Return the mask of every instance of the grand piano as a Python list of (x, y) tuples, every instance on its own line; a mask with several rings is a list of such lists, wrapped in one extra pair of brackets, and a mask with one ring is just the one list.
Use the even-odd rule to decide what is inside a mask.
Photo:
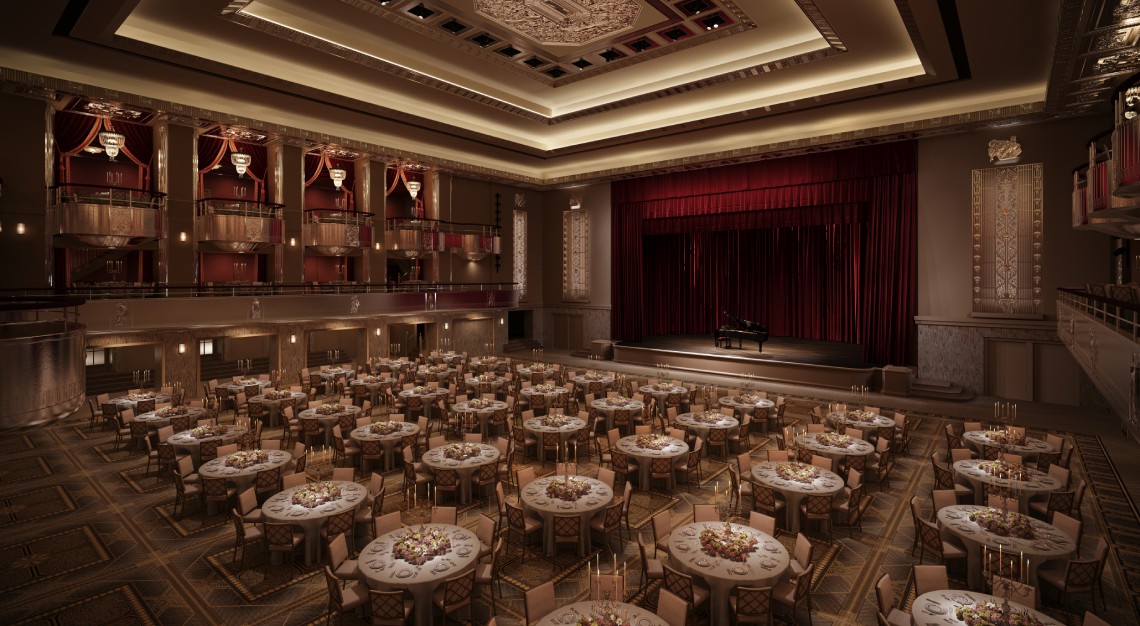
[(769, 337), (768, 330), (758, 323), (740, 318), (725, 311), (724, 316), (730, 319), (733, 323), (720, 326), (714, 333), (714, 343), (718, 347), (732, 348), (732, 340), (736, 338), (738, 348), (742, 348), (745, 339), (759, 342), (758, 352), (762, 352), (763, 344)]

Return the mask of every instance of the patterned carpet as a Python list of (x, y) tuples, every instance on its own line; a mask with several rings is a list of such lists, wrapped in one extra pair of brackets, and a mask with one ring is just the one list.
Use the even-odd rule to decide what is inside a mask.
[[(55, 426), (9, 436), (0, 445), (5, 461), (0, 467), (0, 555), (8, 565), (0, 570), (0, 624), (323, 624), (327, 593), (319, 568), (302, 566), (300, 556), (290, 565), (269, 565), (255, 546), (243, 562), (233, 563), (233, 528), (224, 515), (207, 516), (192, 505), (180, 520), (172, 516), (173, 484), (146, 471), (142, 453), (114, 449), (112, 433), (89, 429), (83, 413)], [(931, 485), (930, 452), (945, 449), (940, 415), (922, 415), (908, 455), (899, 457), (889, 488), (869, 487), (865, 498), (862, 531), (837, 526), (831, 539), (812, 531), (817, 566), (812, 588), (813, 624), (875, 624), (874, 582), (883, 571), (892, 574), (896, 592), (906, 600), (913, 598), (910, 553), (913, 531), (907, 500), (917, 493), (928, 509)], [(1098, 537), (1107, 534), (1114, 546), (1103, 582), (1108, 609), (1098, 611), (1112, 624), (1136, 624), (1140, 591), (1140, 518), (1096, 437), (1077, 436), (1073, 470), (1093, 486), (1082, 510), (1085, 524), (1082, 555), (1090, 555)], [(586, 598), (585, 563), (594, 554), (609, 555), (602, 543), (595, 543), (595, 552), (582, 558), (568, 548), (549, 559), (530, 549), (524, 559), (515, 545), (503, 566), (495, 602), (500, 624), (514, 626), (522, 621), (524, 591), (553, 578), (559, 604)], [(704, 461), (702, 488), (633, 493), (630, 526), (650, 540), (652, 515), (668, 509), (676, 526), (690, 522), (692, 504), (710, 501), (712, 484), (727, 484), (727, 463), (719, 460)], [(629, 599), (650, 606), (656, 604), (658, 585), (642, 587), (636, 543), (627, 541), (618, 559), (630, 568)], [(1059, 599), (1049, 592), (1045, 611), (1074, 625), (1088, 606), (1087, 596)], [(477, 501), (460, 509), (460, 523), (474, 529), (480, 512), (496, 518), (494, 502)], [(492, 613), (486, 588), (476, 590), (470, 622), (482, 625)], [(810, 408), (826, 399), (789, 397), (788, 418), (805, 421)], [(386, 474), (389, 495), (385, 511), (397, 510), (403, 502), (399, 471)], [(756, 437), (752, 456), (762, 461), (773, 442)], [(583, 462), (580, 473), (593, 476), (597, 466)], [(784, 533), (778, 538), (791, 550), (795, 537)], [(552, 466), (534, 465), (539, 475), (551, 473)], [(349, 615), (344, 623), (363, 624), (359, 616)], [(794, 624), (791, 614), (783, 613), (778, 621)], [(799, 612), (799, 623), (806, 623), (806, 611)], [(709, 623), (702, 613), (697, 625)]]

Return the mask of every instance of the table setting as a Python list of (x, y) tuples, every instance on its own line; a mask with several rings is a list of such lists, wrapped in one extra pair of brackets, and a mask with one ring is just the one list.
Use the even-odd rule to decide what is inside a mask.
[(284, 466), (290, 462), (293, 458), (290, 452), (282, 450), (264, 450), (257, 449), (239, 451), (223, 457), (216, 458), (201, 465), (197, 471), (200, 476), (208, 478), (223, 478), (234, 485), (240, 493), (253, 484), (258, 472)]
[(129, 393), (123, 396), (111, 399), (112, 403), (119, 405), (120, 409), (127, 409), (136, 410), (138, 401), (153, 400), (157, 403), (164, 403), (169, 402), (171, 398), (170, 394), (151, 391), (137, 392)]
[(451, 443), (431, 449), (423, 454), (422, 459), (424, 466), (432, 470), (439, 469), (457, 469), (459, 482), (459, 492), (458, 496), (460, 503), (470, 502), (471, 497), (471, 478), (480, 466), (492, 463), (497, 463), (501, 455), (497, 447), (493, 445), (478, 443)]
[(796, 437), (797, 444), (819, 455), (841, 462), (848, 456), (866, 456), (872, 454), (875, 450), (875, 446), (868, 441), (837, 433), (821, 432), (817, 433), (802, 433)]
[(327, 517), (362, 506), (367, 503), (368, 487), (351, 481), (319, 481), (284, 490), (268, 498), (262, 506), (263, 517), (270, 523), (286, 523), (298, 525), (305, 531), (305, 561), (307, 565), (318, 560), (320, 544), (319, 530)]
[(673, 458), (674, 465), (684, 462), (689, 450), (688, 444), (681, 440), (671, 437), (656, 434), (634, 435), (624, 437), (618, 440), (617, 449), (639, 460), (639, 477), (640, 489), (648, 491), (650, 487), (650, 467), (652, 458)]
[(200, 445), (204, 441), (218, 441), (219, 446), (237, 441), (239, 437), (248, 432), (246, 428), (238, 426), (221, 424), (217, 425), (207, 424), (174, 434), (166, 441), (177, 448), (191, 454), (195, 468), (201, 465)]
[(405, 437), (418, 434), (420, 430), (418, 423), (399, 421), (382, 421), (355, 428), (349, 433), (350, 438), (359, 443), (368, 440), (379, 440), (384, 450), (384, 470), (389, 471), (393, 469), (397, 448)]
[(287, 388), (276, 388), (274, 389), (263, 389), (261, 394), (248, 398), (248, 402), (264, 404), (268, 418), (268, 424), (271, 428), (281, 424), (280, 413), (281, 401), (291, 398), (295, 400), (295, 412), (308, 404), (308, 396), (302, 391), (292, 391)]
[(1030, 467), (1022, 465), (1011, 465), (1002, 460), (991, 461), (975, 459), (956, 461), (952, 467), (955, 475), (967, 479), (975, 489), (974, 503), (985, 504), (985, 485), (997, 486), (1010, 491), (1018, 500), (1019, 513), (1028, 514), (1029, 500), (1034, 496), (1061, 490), (1064, 486), (1060, 479)]
[(188, 415), (192, 423), (196, 421), (199, 417), (205, 414), (205, 409), (201, 407), (177, 406), (179, 407), (169, 406), (135, 416), (133, 420), (147, 423), (149, 429), (155, 430), (163, 427), (169, 425), (172, 418), (184, 415)]
[(1053, 446), (1043, 440), (1027, 436), (1021, 431), (1010, 429), (986, 429), (982, 430), (967, 431), (962, 434), (962, 440), (972, 446), (979, 454), (983, 454), (983, 446), (998, 447), (1003, 452), (1016, 454), (1027, 458), (1034, 457), (1041, 452), (1056, 451)]
[(643, 411), (645, 406), (643, 401), (618, 395), (604, 398), (596, 398), (591, 405), (598, 412), (606, 417), (606, 430), (614, 428), (613, 418), (615, 410), (625, 409), (630, 411), (631, 417), (639, 414)]
[(579, 430), (586, 427), (586, 422), (581, 418), (555, 413), (549, 415), (531, 418), (524, 422), (524, 429), (528, 432), (534, 433), (540, 444), (537, 448), (538, 462), (544, 462), (544, 450), (541, 444), (542, 438), (541, 433), (560, 433), (560, 447), (558, 453), (558, 458), (566, 458), (566, 442), (575, 438)]
[(675, 418), (674, 423), (680, 425), (693, 432), (701, 439), (707, 438), (709, 431), (715, 429), (721, 429), (728, 430), (730, 435), (739, 429), (739, 420), (715, 410), (706, 410), (708, 411), (682, 413)]
[(480, 432), (485, 439), (488, 435), (488, 421), (497, 411), (504, 411), (508, 408), (506, 402), (481, 398), (475, 398), (470, 400), (456, 403), (451, 408), (458, 413), (474, 413), (479, 421)]
[(614, 600), (609, 602), (585, 601), (564, 605), (549, 614), (534, 622), (534, 626), (668, 626), (667, 622), (650, 610), (635, 605)]
[(799, 504), (806, 495), (833, 495), (842, 490), (845, 484), (843, 479), (836, 473), (808, 464), (792, 461), (768, 461), (753, 464), (752, 477), (758, 483), (785, 495), (787, 522), (790, 533), (799, 533)]
[(347, 413), (352, 415), (355, 420), (363, 411), (362, 407), (351, 405), (345, 405), (337, 403), (325, 403), (302, 411), (297, 416), (302, 419), (309, 418), (315, 418), (324, 426), (325, 446), (332, 445), (332, 431), (334, 426), (338, 424), (342, 416)]
[(911, 605), (911, 616), (915, 626), (992, 626), (1006, 623), (1005, 606), (1008, 603), (1010, 622), (1014, 626), (1063, 626), (1063, 624), (1047, 615), (1014, 601), (1007, 601), (1003, 598), (973, 591), (949, 590), (939, 590), (925, 593), (917, 597)]
[(520, 493), (520, 501), (525, 511), (537, 513), (543, 520), (544, 549), (547, 556), (554, 557), (555, 547), (553, 532), (553, 516), (578, 514), (581, 518), (581, 537), (579, 545), (579, 554), (587, 554), (592, 550), (591, 535), (589, 526), (591, 519), (613, 501), (614, 490), (601, 481), (590, 477), (562, 475), (543, 477), (528, 484)]

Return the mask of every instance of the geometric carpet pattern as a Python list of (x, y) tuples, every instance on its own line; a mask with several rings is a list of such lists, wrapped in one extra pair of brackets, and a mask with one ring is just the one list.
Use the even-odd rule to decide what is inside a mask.
[[(191, 505), (176, 518), (172, 513), (174, 487), (169, 479), (147, 471), (144, 453), (115, 448), (112, 432), (89, 429), (85, 412), (58, 424), (9, 436), (0, 443), (0, 555), (6, 563), (0, 570), (0, 624), (304, 624), (324, 622), (327, 593), (319, 567), (300, 563), (271, 565), (255, 546), (243, 560), (233, 561), (233, 528), (225, 515), (208, 515)], [(941, 430), (949, 418), (925, 413), (913, 435), (910, 453), (899, 456), (889, 487), (867, 486), (861, 530), (837, 526), (829, 539), (813, 527), (810, 533), (817, 565), (811, 587), (813, 624), (875, 624), (874, 582), (883, 571), (892, 575), (896, 593), (907, 601), (913, 594), (909, 571), (917, 559), (909, 556), (914, 532), (907, 501), (916, 494), (929, 512), (932, 482), (929, 454), (946, 446)], [(1107, 534), (1114, 546), (1103, 584), (1109, 611), (1098, 611), (1112, 624), (1137, 625), (1136, 596), (1140, 586), (1140, 522), (1097, 438), (1077, 436), (1072, 466), (1076, 477), (1087, 478), (1096, 497), (1085, 498), (1083, 554), (1091, 554), (1097, 538)], [(586, 598), (585, 563), (592, 557), (612, 558), (604, 544), (595, 540), (593, 552), (581, 557), (569, 548), (548, 559), (531, 546), (524, 558), (518, 545), (510, 545), (494, 601), (500, 625), (514, 626), (524, 619), (523, 592), (543, 582), (554, 579), (558, 605)], [(633, 492), (630, 514), (631, 527), (651, 544), (651, 518), (660, 511), (671, 511), (675, 527), (690, 522), (693, 504), (710, 501), (712, 490), (681, 487), (672, 491)], [(658, 585), (642, 585), (636, 542), (626, 540), (617, 558), (629, 568), (628, 598), (651, 608), (656, 605)], [(1088, 607), (1086, 598), (1066, 598), (1061, 604), (1051, 595), (1045, 611), (1073, 625)], [(460, 510), (460, 523), (474, 529), (481, 513), (497, 518), (494, 501), (476, 501)], [(492, 612), (487, 588), (476, 588), (470, 615), (472, 624), (484, 624)], [(722, 460), (704, 461), (702, 486), (727, 485), (727, 464)], [(401, 474), (397, 471), (385, 474), (388, 496), (385, 511), (399, 510), (403, 500)], [(788, 420), (805, 422), (809, 410), (826, 398), (789, 397)], [(756, 437), (752, 457), (762, 461), (775, 442)], [(778, 538), (790, 551), (796, 537), (783, 533)], [(551, 474), (552, 466), (532, 463), (538, 475)], [(582, 463), (580, 472), (593, 476), (597, 465)], [(347, 615), (344, 624), (363, 624), (359, 616)], [(707, 615), (698, 615), (697, 626), (708, 625)], [(786, 612), (781, 623), (794, 623)]]

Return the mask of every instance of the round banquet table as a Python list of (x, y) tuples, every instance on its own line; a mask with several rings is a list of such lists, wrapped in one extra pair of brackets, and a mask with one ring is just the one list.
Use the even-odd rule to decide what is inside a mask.
[(201, 465), (198, 470), (199, 476), (207, 478), (224, 478), (237, 488), (238, 493), (243, 492), (254, 483), (258, 472), (284, 466), (292, 460), (292, 453), (282, 450), (267, 450), (268, 459), (265, 463), (257, 464), (244, 468), (225, 467), (228, 456), (216, 458)]
[(497, 463), (501, 455), (497, 447), (493, 445), (483, 444), (477, 444), (481, 449), (479, 454), (463, 460), (449, 459), (444, 456), (444, 450), (453, 444), (446, 445), (434, 448), (423, 454), (422, 459), (424, 465), (432, 469), (458, 469), (459, 495), (460, 504), (470, 502), (471, 482), (472, 475), (483, 465)]
[(586, 374), (573, 376), (571, 380), (587, 393), (593, 393), (604, 396), (605, 392), (611, 388), (615, 380), (614, 375)]
[(824, 444), (817, 439), (820, 434), (833, 435), (833, 433), (804, 433), (795, 438), (799, 445), (808, 449), (821, 456), (826, 457), (838, 462), (842, 462), (849, 456), (866, 456), (872, 454), (875, 450), (875, 446), (869, 442), (864, 440), (852, 439), (852, 443), (847, 447), (838, 447)]
[(606, 420), (606, 431), (614, 428), (613, 421), (614, 411), (621, 409), (629, 409), (631, 412), (631, 417), (638, 415), (644, 410), (644, 402), (640, 400), (621, 398), (625, 400), (625, 404), (620, 405), (610, 404), (620, 398), (599, 398), (594, 400), (591, 406), (599, 413), (605, 416)]
[(687, 524), (673, 530), (669, 536), (669, 561), (680, 571), (701, 579), (707, 583), (711, 591), (709, 607), (712, 626), (726, 626), (730, 625), (728, 597), (737, 586), (758, 587), (774, 587), (790, 565), (790, 556), (781, 543), (769, 535), (751, 527), (737, 524), (728, 524), (734, 532), (743, 532), (753, 535), (758, 541), (756, 548), (742, 563), (717, 556), (710, 556), (701, 548), (700, 535), (705, 529), (722, 530), (727, 523), (721, 522), (699, 522)]
[(819, 475), (810, 484), (780, 477), (775, 468), (782, 461), (767, 461), (753, 464), (752, 469), (752, 477), (757, 483), (771, 488), (785, 496), (786, 505), (786, 516), (789, 532), (799, 533), (799, 504), (806, 495), (833, 495), (843, 489), (845, 481), (837, 474), (818, 467)]
[(470, 364), (473, 370), (479, 373), (509, 371), (509, 363), (505, 360), (494, 357), (472, 358)]
[(689, 391), (687, 388), (669, 383), (658, 383), (658, 385), (644, 385), (639, 387), (639, 391), (643, 394), (651, 396), (656, 400), (659, 414), (664, 414), (665, 408), (666, 400), (669, 395), (677, 395), (684, 399), (688, 397)]
[(869, 438), (877, 435), (877, 428), (895, 427), (895, 423), (892, 418), (888, 418), (879, 414), (870, 414), (869, 418), (865, 415), (854, 415), (852, 411), (834, 412), (827, 414), (827, 419), (834, 424), (857, 429), (864, 431), (865, 435)]
[(390, 359), (384, 359), (379, 362), (378, 367), (382, 368), (386, 367), (393, 372), (401, 372), (402, 370), (411, 368), (415, 366), (414, 362), (404, 359), (388, 360)]
[(662, 437), (666, 442), (665, 447), (660, 450), (656, 450), (642, 447), (637, 444), (638, 435), (631, 435), (619, 439), (617, 445), (618, 449), (637, 459), (639, 463), (639, 488), (645, 491), (650, 491), (650, 466), (653, 458), (673, 458), (673, 466), (684, 462), (689, 451), (689, 447), (684, 441), (670, 437)]
[(554, 386), (552, 390), (548, 391), (541, 391), (533, 387), (525, 387), (520, 390), (521, 394), (529, 399), (538, 396), (543, 396), (545, 399), (545, 405), (542, 410), (549, 410), (554, 399), (561, 395), (569, 393), (569, 389), (561, 386)]
[(504, 411), (508, 408), (506, 402), (496, 400), (489, 406), (480, 408), (472, 407), (468, 401), (463, 402), (459, 402), (453, 405), (452, 409), (458, 413), (475, 413), (479, 421), (480, 427), (480, 432), (486, 441), (488, 434), (488, 420), (498, 411)]
[(120, 410), (127, 409), (136, 410), (138, 401), (151, 399), (155, 400), (156, 404), (170, 402), (171, 398), (170, 394), (150, 392), (145, 392), (141, 394), (130, 394), (116, 398), (111, 399), (111, 403), (119, 405)]
[(954, 475), (967, 479), (975, 488), (975, 504), (985, 505), (984, 485), (995, 485), (1005, 487), (1012, 486), (1019, 494), (1019, 513), (1028, 514), (1028, 503), (1031, 497), (1041, 494), (1045, 494), (1062, 489), (1063, 485), (1060, 479), (1029, 467), (1024, 467), (1027, 480), (1010, 480), (1003, 476), (991, 474), (980, 467), (984, 460), (972, 459), (958, 461), (953, 464)]
[(329, 381), (334, 379), (338, 376), (345, 376), (346, 379), (350, 379), (355, 377), (355, 371), (349, 368), (335, 367), (326, 368), (322, 367), (317, 373), (321, 375), (324, 380)]
[(370, 393), (370, 400), (375, 407), (378, 403), (378, 395), (380, 391), (386, 388), (390, 388), (397, 380), (390, 376), (377, 376), (369, 375), (354, 379), (350, 384), (351, 387), (366, 386)]
[(310, 408), (300, 412), (297, 416), (302, 419), (307, 418), (315, 418), (324, 426), (325, 442), (325, 446), (331, 446), (333, 431), (334, 426), (338, 424), (340, 419), (346, 412), (352, 414), (355, 420), (363, 411), (362, 407), (350, 405), (336, 405), (341, 407), (340, 411), (327, 415), (317, 412), (316, 407)]
[[(911, 614), (914, 626), (965, 626), (966, 622), (956, 617), (956, 610), (959, 606), (987, 602), (994, 603), (1000, 607), (1003, 602), (1003, 598), (973, 591), (949, 590), (930, 591), (917, 597), (912, 603)], [(1012, 610), (1019, 612), (1027, 612), (1039, 620), (1042, 626), (1064, 626), (1062, 622), (1017, 602), (1011, 600), (1009, 604)]]
[[(255, 396), (248, 399), (249, 403), (259, 403), (263, 404), (266, 410), (270, 427), (275, 427), (280, 425), (280, 408), (283, 397), (272, 399), (267, 399), (264, 394)], [(296, 401), (295, 407), (295, 411), (308, 404), (308, 397), (306, 393), (289, 391), (289, 396)]]
[(420, 393), (413, 389), (405, 389), (399, 392), (399, 396), (405, 399), (415, 397), (421, 398), (423, 406), (423, 415), (430, 417), (430, 411), (433, 404), (438, 398), (446, 396), (448, 392), (446, 388), (440, 387), (436, 388), (427, 388), (426, 392)]
[(171, 436), (167, 441), (177, 449), (183, 450), (191, 455), (195, 469), (201, 465), (200, 446), (203, 441), (217, 441), (221, 445), (232, 443), (247, 432), (247, 428), (234, 426), (226, 426), (227, 430), (224, 434), (199, 439), (193, 436), (192, 429), (180, 432)]
[(229, 390), (232, 395), (243, 392), (246, 386), (257, 385), (262, 390), (268, 387), (273, 383), (269, 380), (253, 379), (246, 379), (248, 380), (237, 381), (233, 381), (226, 383), (219, 383), (218, 387), (225, 388)]
[(389, 471), (393, 469), (396, 452), (396, 448), (405, 437), (418, 434), (420, 430), (418, 424), (409, 422), (378, 422), (382, 423), (392, 423), (399, 424), (400, 428), (390, 433), (385, 434), (371, 432), (372, 424), (356, 428), (350, 432), (350, 438), (360, 443), (366, 440), (379, 440), (384, 450), (384, 470)]
[(429, 375), (434, 375), (437, 382), (445, 382), (451, 379), (457, 373), (454, 367), (427, 366), (419, 369), (416, 374), (417, 380), (430, 380)]
[(518, 372), (526, 379), (533, 380), (532, 376), (538, 375), (542, 376), (543, 380), (553, 378), (555, 374), (558, 370), (552, 366), (543, 366), (539, 368), (532, 369), (532, 366), (523, 366), (519, 365)]
[(706, 414), (716, 418), (715, 422), (704, 421), (697, 416), (702, 414), (688, 413), (684, 413), (677, 416), (675, 422), (694, 432), (700, 439), (706, 439), (710, 430), (717, 429), (721, 429), (728, 430), (730, 435), (739, 429), (739, 420), (733, 417), (724, 415), (716, 411), (711, 411)]
[(327, 517), (366, 505), (368, 492), (366, 486), (350, 481), (323, 481), (338, 485), (341, 489), (341, 497), (331, 502), (312, 508), (292, 504), (292, 494), (305, 485), (284, 490), (270, 497), (262, 507), (263, 517), (268, 523), (286, 523), (299, 525), (305, 533), (305, 563), (308, 565), (318, 560), (320, 541), (319, 531)]
[(1054, 447), (1042, 440), (1031, 437), (1027, 437), (1024, 445), (1013, 445), (1005, 446), (990, 438), (990, 431), (983, 430), (967, 431), (962, 434), (962, 439), (971, 446), (981, 455), (983, 451), (983, 446), (1001, 447), (1004, 451), (1024, 457), (1034, 457), (1041, 452), (1055, 451)]
[[(743, 395), (732, 395), (719, 398), (718, 403), (720, 407), (727, 407), (743, 413), (753, 413), (758, 408), (772, 409), (776, 404), (767, 398), (751, 397), (746, 397)], [(763, 425), (766, 431), (768, 425), (766, 419)]]
[(445, 363), (453, 367), (457, 366), (463, 362), (463, 355), (450, 351), (448, 352), (434, 352), (428, 355), (427, 359), (430, 364), (440, 364)]
[(987, 507), (971, 505), (954, 505), (939, 509), (937, 517), (943, 538), (952, 534), (965, 542), (967, 554), (968, 582), (970, 589), (982, 588), (982, 545), (995, 552), (1000, 548), (1005, 553), (1028, 558), (1028, 583), (1037, 587), (1037, 569), (1046, 560), (1068, 558), (1077, 548), (1075, 540), (1053, 525), (1029, 517), (1035, 535), (1035, 539), (1024, 539), (1014, 536), (1000, 536), (985, 529), (967, 518), (969, 513), (986, 510)]
[[(432, 597), (434, 591), (448, 579), (468, 571), (476, 565), (480, 549), (479, 541), (473, 532), (460, 526), (443, 524), (429, 524), (411, 528), (407, 527), (391, 531), (376, 538), (362, 549), (358, 557), (359, 570), (370, 588), (381, 590), (406, 589), (412, 593), (415, 603), (413, 618), (415, 626), (430, 626), (434, 623)], [(419, 565), (414, 565), (402, 559), (397, 559), (392, 553), (393, 547), (407, 531), (437, 529), (448, 535), (452, 544), (450, 551), (430, 559)]]
[(543, 423), (544, 417), (537, 417), (529, 419), (524, 422), (524, 429), (528, 432), (536, 433), (534, 438), (538, 441), (537, 452), (539, 462), (544, 463), (544, 453), (541, 433), (556, 432), (560, 434), (560, 444), (557, 461), (567, 458), (565, 447), (567, 441), (576, 438), (578, 431), (586, 427), (586, 422), (578, 417), (562, 416), (566, 418), (567, 423), (560, 426), (548, 426)]
[[(588, 601), (583, 601), (561, 606), (551, 613), (534, 622), (533, 626), (575, 626), (580, 618), (593, 616), (595, 607), (595, 603)], [(622, 602), (614, 602), (615, 611), (625, 617), (624, 622), (629, 626), (668, 626), (667, 622), (653, 612), (635, 605)]]
[[(169, 425), (171, 419), (177, 415), (162, 415), (157, 411), (150, 411), (134, 417), (134, 421), (145, 422), (150, 430), (155, 430)], [(192, 423), (205, 413), (205, 409), (200, 407), (177, 407), (185, 412), (177, 414), (180, 415), (189, 415)]]
[(491, 374), (487, 375), (481, 374), (474, 377), (465, 378), (466, 389), (476, 393), (485, 393), (480, 389), (490, 389), (489, 393), (494, 393), (498, 394), (503, 385), (509, 381), (504, 377)]
[(543, 520), (544, 549), (547, 556), (554, 557), (556, 548), (554, 540), (553, 515), (580, 515), (580, 527), (579, 556), (589, 553), (592, 549), (590, 527), (591, 519), (612, 502), (615, 493), (608, 485), (596, 479), (587, 477), (571, 477), (575, 480), (584, 481), (590, 484), (590, 492), (572, 502), (567, 501), (547, 495), (547, 488), (553, 481), (565, 481), (564, 476), (550, 476), (530, 482), (521, 492), (520, 499), (524, 510), (536, 512)]

